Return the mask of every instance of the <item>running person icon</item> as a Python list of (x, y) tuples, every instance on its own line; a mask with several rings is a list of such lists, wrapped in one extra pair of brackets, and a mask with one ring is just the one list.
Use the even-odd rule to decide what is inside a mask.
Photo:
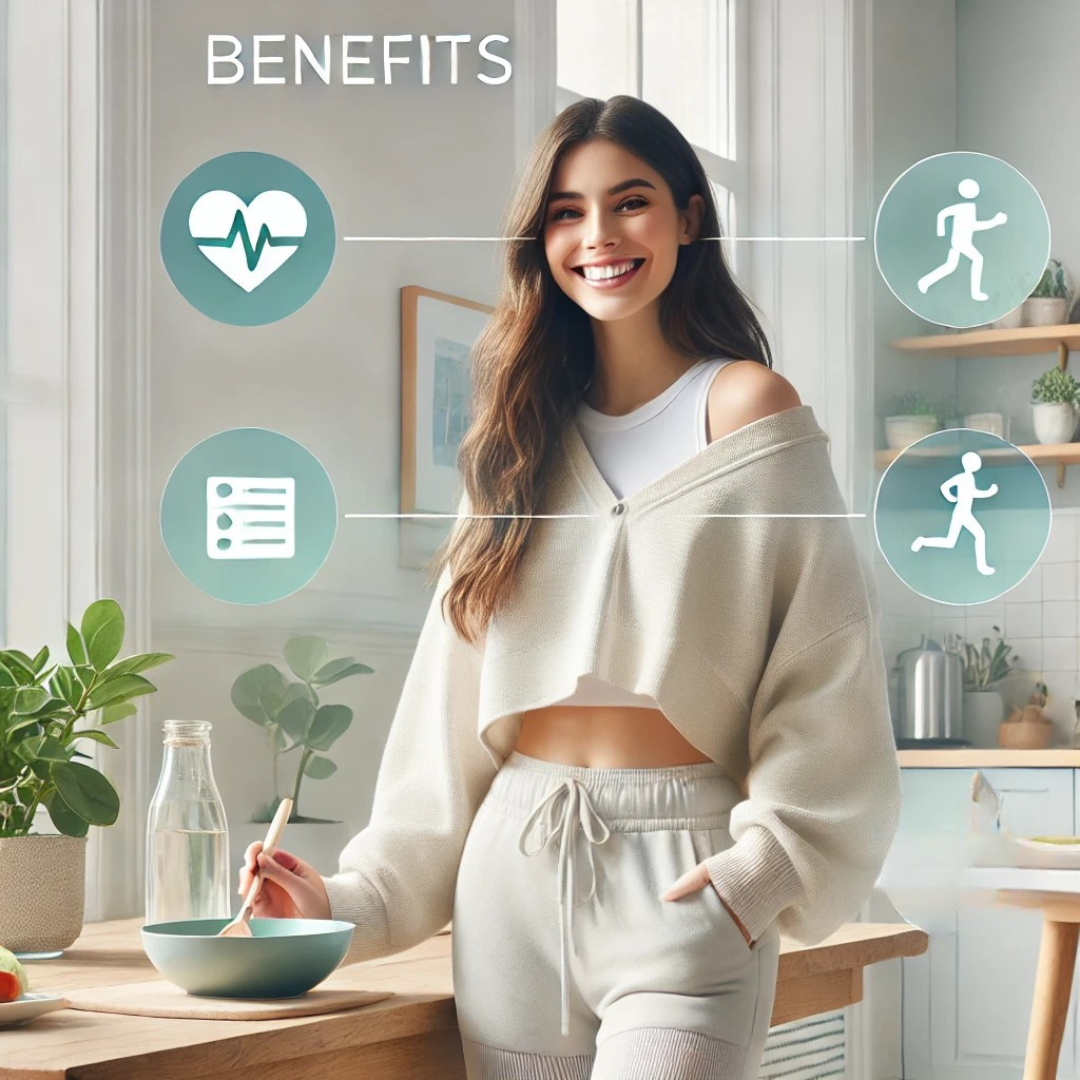
[(959, 264), (961, 254), (967, 256), (971, 262), (971, 295), (973, 300), (986, 301), (990, 296), (981, 290), (981, 285), (984, 257), (974, 246), (973, 237), (975, 232), (994, 228), (1007, 222), (1007, 214), (999, 211), (993, 218), (982, 221), (977, 220), (977, 208), (972, 200), (979, 194), (980, 187), (977, 181), (968, 176), (958, 184), (958, 191), (965, 201), (942, 208), (937, 215), (937, 236), (945, 236), (945, 220), (951, 216), (953, 221), (949, 252), (945, 262), (918, 280), (918, 288), (924, 295), (931, 285), (953, 273)]
[[(961, 458), (963, 471), (949, 478), (940, 488), (945, 499), (956, 504), (947, 536), (943, 537), (917, 537), (911, 545), (911, 550), (916, 553), (924, 547), (954, 548), (962, 528), (967, 528), (974, 538), (977, 567), (981, 574), (990, 575), (995, 574), (995, 569), (988, 566), (985, 556), (985, 531), (972, 512), (974, 498), (990, 498), (998, 493), (998, 486), (995, 482), (986, 490), (977, 489), (974, 475), (982, 466), (982, 459), (976, 451), (967, 451)], [(950, 493), (955, 486), (956, 492), (955, 496)]]

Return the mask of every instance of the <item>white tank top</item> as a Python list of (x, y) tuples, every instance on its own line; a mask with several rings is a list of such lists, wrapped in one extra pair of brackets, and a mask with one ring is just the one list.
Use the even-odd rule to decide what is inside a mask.
[[(659, 395), (628, 413), (620, 416), (609, 415), (593, 409), (582, 400), (577, 408), (576, 421), (584, 442), (599, 471), (613, 492), (621, 499), (632, 494), (708, 445), (707, 426), (708, 397), (714, 375), (734, 358), (699, 360)], [(629, 692), (588, 674), (579, 677), (576, 690), (569, 696), (553, 704), (571, 704), (585, 706), (612, 705), (658, 709), (658, 703), (649, 696)]]

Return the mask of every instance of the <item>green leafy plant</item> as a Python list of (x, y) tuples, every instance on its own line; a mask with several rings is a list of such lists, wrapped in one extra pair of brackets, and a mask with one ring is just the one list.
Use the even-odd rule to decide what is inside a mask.
[(299, 797), (302, 780), (306, 776), (314, 780), (326, 779), (336, 771), (336, 764), (325, 754), (351, 724), (354, 712), (345, 705), (320, 704), (318, 690), (355, 675), (372, 673), (373, 669), (349, 657), (331, 660), (326, 642), (321, 637), (300, 636), (289, 639), (284, 648), (284, 661), (299, 681), (290, 681), (276, 665), (265, 663), (245, 671), (235, 680), (231, 692), (232, 703), (241, 714), (261, 728), (271, 752), (274, 798), (256, 808), (250, 819), (254, 822), (270, 822), (281, 798), (278, 792), (279, 759), (282, 755), (298, 751), (299, 757), (291, 797), (294, 804), (289, 822), (324, 822), (328, 820), (301, 816), (299, 812)]
[(1071, 373), (1055, 366), (1038, 377), (1032, 384), (1032, 404), (1041, 403), (1059, 403), (1076, 404), (1078, 390), (1080, 386)]
[[(86, 837), (90, 825), (109, 826), (118, 820), (120, 798), (111, 782), (96, 769), (73, 759), (90, 757), (75, 745), (85, 739), (116, 749), (117, 745), (102, 728), (137, 713), (131, 699), (154, 692), (157, 688), (139, 673), (175, 658), (165, 653), (137, 654), (115, 662), (124, 638), (124, 616), (115, 599), (100, 599), (86, 608), (79, 629), (68, 623), (66, 641), (69, 664), (51, 664), (47, 646), (32, 657), (16, 649), (0, 650), (0, 838), (29, 835), (38, 806), (45, 806), (57, 831), (72, 837)], [(88, 718), (95, 713), (100, 714), (100, 727)]]
[[(980, 650), (973, 645), (965, 642), (964, 684), (962, 688), (966, 691), (977, 691), (989, 689), (1013, 672), (1007, 655), (1013, 650), (1000, 636), (1000, 628), (996, 625), (992, 627), (999, 635), (996, 647), (991, 650), (989, 637), (983, 637)], [(1017, 654), (1014, 661), (1019, 662), (1020, 658)]]
[(910, 391), (894, 399), (893, 407), (889, 409), (889, 415), (894, 416), (924, 415), (939, 420), (942, 410), (937, 406), (931, 403), (920, 393), (916, 391)]
[(1069, 294), (1069, 289), (1066, 282), (1064, 269), (1061, 263), (1055, 258), (1051, 258), (1034, 290), (1029, 294), (1029, 298), (1067, 298)]

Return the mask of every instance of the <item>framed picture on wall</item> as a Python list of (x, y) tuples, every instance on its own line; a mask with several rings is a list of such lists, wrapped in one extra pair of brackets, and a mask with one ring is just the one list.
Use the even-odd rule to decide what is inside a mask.
[[(417, 286), (401, 288), (401, 514), (454, 514), (461, 489), (456, 462), (460, 443), (471, 422), (472, 379), (469, 360), (472, 347), (494, 309), (487, 305)], [(425, 568), (453, 525), (450, 518), (401, 517), (399, 533), (399, 566)]]

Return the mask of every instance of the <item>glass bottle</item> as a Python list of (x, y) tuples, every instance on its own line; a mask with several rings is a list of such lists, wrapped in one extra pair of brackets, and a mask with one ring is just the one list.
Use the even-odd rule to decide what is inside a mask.
[(165, 720), (164, 731), (165, 752), (159, 780), (149, 808), (146, 845), (146, 923), (178, 920), (231, 917), (230, 864), (227, 826), (223, 804), (214, 780), (210, 756), (210, 722), (203, 721)]

